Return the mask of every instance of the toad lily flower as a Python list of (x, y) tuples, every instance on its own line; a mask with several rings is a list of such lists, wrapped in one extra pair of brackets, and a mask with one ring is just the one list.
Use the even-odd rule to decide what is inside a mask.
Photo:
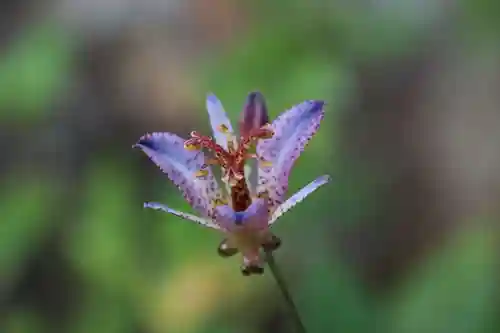
[[(183, 194), (198, 216), (178, 211), (160, 203), (144, 203), (145, 207), (164, 211), (182, 218), (222, 232), (227, 236), (220, 245), (218, 251), (221, 256), (226, 257), (241, 252), (243, 256), (242, 274), (246, 275), (263, 273), (263, 260), (260, 253), (261, 248), (272, 251), (279, 247), (281, 241), (269, 229), (278, 218), (318, 188), (329, 181), (329, 176), (321, 176), (307, 185), (287, 199), (288, 179), (292, 166), (308, 142), (318, 129), (324, 114), (322, 101), (306, 101), (291, 108), (269, 124), (266, 106), (263, 97), (258, 93), (251, 93), (243, 110), (239, 125), (241, 134), (237, 137), (220, 101), (214, 95), (209, 94), (206, 102), (214, 139), (192, 131), (190, 139), (185, 140), (175, 134), (167, 133), (155, 133), (143, 135), (134, 146), (139, 148), (164, 172)], [(245, 164), (248, 159), (257, 159), (258, 184), (253, 188), (247, 184), (245, 171)], [(212, 172), (211, 165), (220, 165), (222, 173), (222, 180), (228, 187), (227, 192), (221, 189)], [(255, 154), (250, 152), (255, 146)], [(211, 153), (209, 158), (204, 151)]]

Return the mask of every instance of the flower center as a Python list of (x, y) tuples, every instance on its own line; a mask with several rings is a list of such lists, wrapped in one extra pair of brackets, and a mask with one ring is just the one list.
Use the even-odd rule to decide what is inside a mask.
[[(220, 165), (223, 171), (223, 175), (222, 179), (232, 187), (245, 178), (244, 169), (245, 163), (247, 158), (260, 158), (253, 154), (249, 154), (248, 151), (259, 139), (268, 139), (275, 135), (273, 131), (265, 126), (253, 129), (245, 136), (241, 136), (239, 142), (234, 137), (225, 125), (221, 125), (217, 127), (220, 132), (227, 135), (227, 150), (223, 147), (215, 142), (211, 137), (202, 135), (195, 131), (190, 133), (191, 138), (185, 141), (184, 146), (186, 150), (200, 150), (205, 148), (213, 153), (213, 158), (207, 159), (205, 164), (201, 168), (195, 175), (197, 177), (205, 177), (208, 173), (207, 169), (209, 165)], [(269, 164), (269, 162), (261, 161), (262, 162)]]

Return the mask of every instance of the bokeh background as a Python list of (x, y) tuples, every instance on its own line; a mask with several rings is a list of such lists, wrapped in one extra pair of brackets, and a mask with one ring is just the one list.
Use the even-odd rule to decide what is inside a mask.
[(221, 235), (156, 211), (142, 209), (142, 201), (161, 201), (179, 209), (190, 209), (159, 169), (131, 145), (145, 132), (170, 131), (186, 137), (193, 128), (209, 134), (204, 96), (213, 91), (236, 121), (248, 91), (260, 90), (265, 96), (272, 117), (304, 99), (323, 99), (328, 102), (324, 124), (292, 171), (291, 191), (328, 172), (334, 180), (280, 220), (273, 229), (285, 241), (276, 255), (309, 332), (469, 333), (500, 332), (497, 229), (500, 211), (500, 5), (494, 0), (263, 1), (199, 0), (3, 0), (0, 12), (0, 146), (3, 153), (0, 162), (0, 332), (10, 333), (161, 333), (227, 333), (292, 332), (280, 295), (270, 275), (244, 279), (239, 272), (240, 258), (222, 259), (215, 254)]

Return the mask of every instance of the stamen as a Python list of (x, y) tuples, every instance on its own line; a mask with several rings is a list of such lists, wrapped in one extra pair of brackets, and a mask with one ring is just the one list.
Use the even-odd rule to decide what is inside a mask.
[(192, 151), (193, 150), (200, 150), (205, 148), (214, 152), (217, 154), (224, 156), (225, 152), (223, 148), (214, 142), (212, 138), (208, 136), (204, 136), (195, 131), (191, 131), (191, 138), (185, 141), (184, 145), (185, 149)]
[(259, 162), (261, 167), (272, 167), (273, 163), (270, 161), (264, 160), (260, 160)]
[(257, 194), (257, 198), (265, 199), (265, 200), (269, 199), (269, 194), (267, 190), (263, 192)]
[(228, 133), (229, 133), (229, 130), (228, 126), (227, 126), (224, 124), (220, 124), (217, 128), (220, 132), (225, 134)]
[(228, 204), (228, 201), (224, 199), (220, 198), (217, 198), (212, 201), (212, 204), (214, 207), (226, 205)]
[(236, 182), (243, 180), (244, 178), (244, 174), (239, 172), (234, 172), (233, 175), (232, 179), (238, 181)]
[(273, 130), (269, 129), (264, 129), (264, 130), (260, 138), (263, 139), (271, 139), (274, 135), (275, 134)]
[(192, 131), (190, 134), (191, 137), (194, 138), (201, 138), (202, 136), (199, 132), (195, 131)]
[(189, 150), (187, 151), (192, 151), (201, 150), (202, 146), (198, 143), (192, 142), (194, 141), (187, 140), (184, 144), (184, 149)]
[(241, 138), (240, 149), (240, 153), (244, 153), (251, 148), (253, 144), (254, 144), (260, 139), (268, 139), (273, 137), (274, 135), (274, 131), (264, 126), (264, 127), (259, 128), (255, 129), (252, 129), (248, 135)]
[(204, 169), (200, 170), (195, 173), (195, 177), (198, 178), (206, 177), (209, 173), (209, 171), (207, 170), (202, 170)]
[(252, 130), (249, 136), (253, 138), (252, 139), (256, 140), (257, 139), (269, 139), (273, 137), (274, 136), (274, 132), (270, 127), (269, 125), (265, 126), (262, 127), (257, 129)]
[(228, 152), (231, 153), (232, 153), (236, 150), (234, 136), (232, 134), (228, 133), (227, 136), (227, 142)]
[(237, 177), (229, 177), (229, 181), (228, 182), (230, 186), (231, 187), (232, 187), (236, 186), (239, 180), (237, 179), (235, 178)]

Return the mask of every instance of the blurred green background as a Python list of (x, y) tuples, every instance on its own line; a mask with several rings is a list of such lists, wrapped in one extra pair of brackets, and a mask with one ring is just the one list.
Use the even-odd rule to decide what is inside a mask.
[(258, 1), (204, 0), (125, 1), (113, 0), (4, 0), (0, 13), (0, 146), (4, 154), (0, 162), (0, 332), (207, 333), (291, 332), (280, 295), (271, 276), (244, 278), (239, 272), (240, 257), (223, 260), (215, 254), (221, 235), (170, 216), (141, 208), (144, 201), (162, 201), (178, 209), (189, 210), (181, 195), (155, 165), (131, 146), (145, 132), (170, 131), (186, 137), (193, 128), (209, 134), (204, 97), (209, 90), (218, 96), (235, 122), (248, 92), (257, 89), (265, 95), (272, 118), (303, 99), (325, 99), (328, 104), (322, 128), (297, 163), (291, 177), (291, 192), (327, 172), (334, 180), (280, 220), (274, 230), (284, 241), (276, 255), (309, 332), (469, 333), (500, 332), (497, 254), (500, 187), (500, 7), (496, 1), (398, 0), (362, 1), (290, 0)]

